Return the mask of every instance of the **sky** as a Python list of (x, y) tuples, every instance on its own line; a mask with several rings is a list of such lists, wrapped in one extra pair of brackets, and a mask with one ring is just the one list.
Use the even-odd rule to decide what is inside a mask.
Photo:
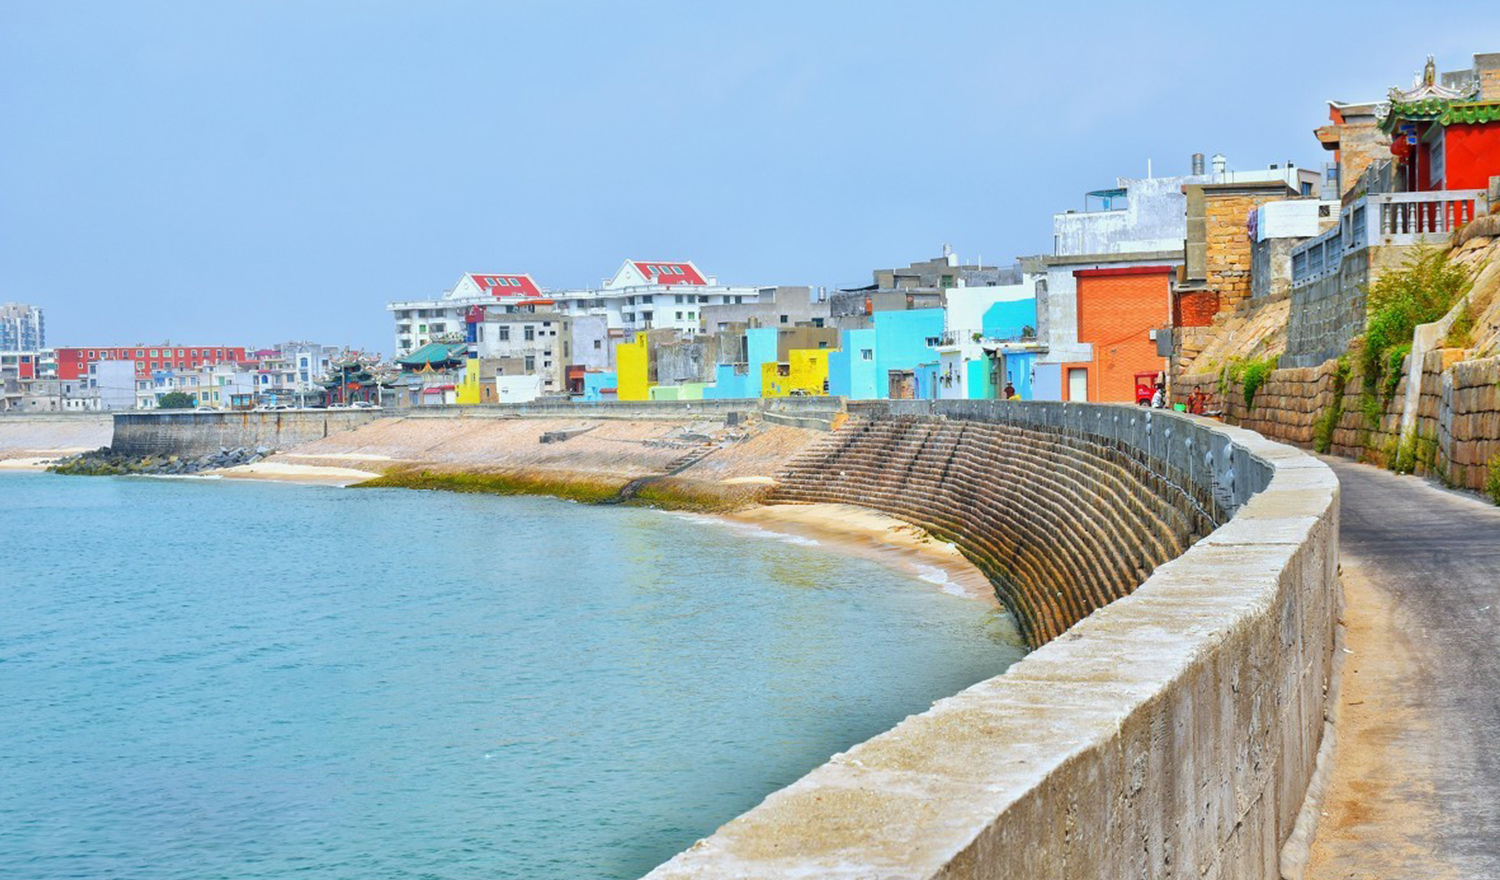
[(1051, 249), (1051, 213), (1082, 206), (1083, 194), (1128, 176), (1186, 174), (1192, 152), (1223, 153), (1234, 170), (1288, 161), (1316, 168), (1328, 157), (1312, 138), (1330, 100), (1373, 100), (1410, 79), (1432, 53), (1441, 69), (1467, 68), (1475, 52), (1500, 51), (1500, 14), (1493, 2), (1445, 2), (1439, 14), (1409, 3), (1037, 3), (849, 2), (663, 3), (267, 0), (198, 2), (0, 0), (0, 301), (30, 302), (46, 309), (49, 345), (161, 342), (263, 345), (295, 338), (389, 352), (394, 343), (387, 301), (437, 297), (467, 272), (525, 272), (550, 289), (597, 285), (627, 259), (691, 260), (724, 283), (847, 286), (868, 283), (871, 270), (933, 257), (949, 242), (963, 259), (999, 263)]

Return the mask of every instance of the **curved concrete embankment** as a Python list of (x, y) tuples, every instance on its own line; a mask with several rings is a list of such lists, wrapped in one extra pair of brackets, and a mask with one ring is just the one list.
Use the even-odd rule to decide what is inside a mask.
[(999, 677), (980, 683), (818, 768), (653, 872), (654, 880), (696, 878), (1279, 877), (1281, 849), (1292, 836), (1326, 735), (1324, 707), (1333, 679), (1337, 615), (1337, 480), (1322, 462), (1251, 433), (1175, 415), (1124, 407), (1033, 403), (885, 403), (851, 408), (864, 417), (808, 452), (789, 469), (777, 497), (790, 502), (838, 497), (899, 515), (952, 539), (990, 575), (1039, 648)]

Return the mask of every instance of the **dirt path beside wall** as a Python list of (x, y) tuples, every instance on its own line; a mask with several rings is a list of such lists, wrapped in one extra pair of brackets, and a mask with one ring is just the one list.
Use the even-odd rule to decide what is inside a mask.
[(1500, 877), (1500, 701), (1493, 684), (1500, 679), (1500, 509), (1409, 477), (1402, 477), (1368, 466), (1327, 458), (1342, 482), (1341, 556), (1346, 593), (1347, 648), (1334, 771), (1314, 845), (1309, 876), (1318, 880)]

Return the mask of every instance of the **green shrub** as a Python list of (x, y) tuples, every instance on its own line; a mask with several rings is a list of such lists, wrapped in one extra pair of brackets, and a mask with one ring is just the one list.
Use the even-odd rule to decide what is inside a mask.
[[(1422, 246), (1399, 269), (1386, 272), (1368, 289), (1366, 331), (1360, 345), (1351, 347), (1360, 357), (1364, 384), (1362, 406), (1369, 427), (1374, 427), (1400, 381), (1401, 365), (1408, 354), (1415, 326), (1441, 319), (1466, 291), (1471, 281), (1469, 269), (1450, 261), (1447, 253)], [(1376, 400), (1377, 394), (1383, 394), (1384, 402)]]
[(1485, 485), (1485, 490), (1495, 504), (1500, 506), (1500, 453), (1496, 453), (1489, 458), (1487, 464), (1487, 477)]
[(1254, 398), (1258, 390), (1275, 369), (1277, 361), (1274, 357), (1266, 360), (1252, 360), (1244, 363), (1239, 371), (1238, 379), (1242, 384), (1244, 400), (1247, 408), (1253, 407)]

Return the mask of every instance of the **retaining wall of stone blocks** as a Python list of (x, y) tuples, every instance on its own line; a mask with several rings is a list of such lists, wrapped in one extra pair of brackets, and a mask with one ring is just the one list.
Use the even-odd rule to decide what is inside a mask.
[(1195, 390), (1202, 390), (1227, 421), (1276, 439), (1306, 447), (1314, 446), (1316, 423), (1337, 405), (1339, 410), (1328, 451), (1332, 454), (1387, 467), (1405, 442), (1414, 454), (1413, 469), (1416, 474), (1435, 476), (1452, 485), (1475, 490), (1485, 489), (1489, 461), (1500, 453), (1500, 358), (1456, 360), (1456, 350), (1439, 349), (1424, 354), (1415, 411), (1407, 429), (1403, 429), (1410, 363), (1403, 367), (1402, 377), (1388, 398), (1383, 388), (1375, 390), (1376, 412), (1365, 413), (1364, 376), (1353, 366), (1341, 386), (1337, 362), (1330, 360), (1316, 367), (1274, 370), (1248, 406), (1238, 381), (1221, 390), (1219, 375), (1205, 374), (1179, 377), (1173, 393), (1177, 401), (1185, 400)]

